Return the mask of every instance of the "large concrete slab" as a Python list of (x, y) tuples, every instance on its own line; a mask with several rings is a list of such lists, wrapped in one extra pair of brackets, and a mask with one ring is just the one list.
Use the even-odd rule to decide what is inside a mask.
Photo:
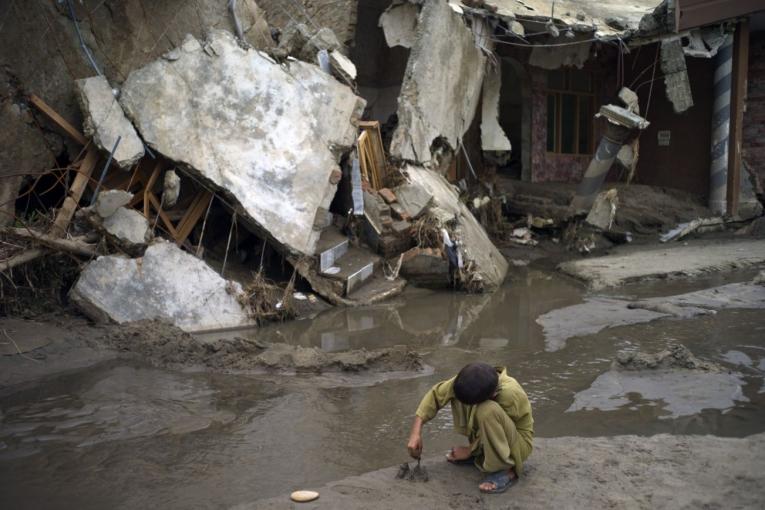
[(659, 249), (640, 249), (627, 253), (566, 262), (557, 266), (561, 271), (584, 281), (594, 288), (611, 287), (648, 278), (664, 278), (678, 276), (693, 276), (709, 272), (729, 270), (765, 263), (765, 240), (744, 241), (713, 243), (696, 243), (685, 246), (677, 246)]
[(399, 99), (398, 116), (399, 123), (393, 137), (390, 148), (391, 155), (405, 160), (423, 163), (431, 160), (431, 146), (436, 139), (441, 137), (455, 150), (474, 117), (480, 95), (486, 60), (481, 50), (477, 48), (474, 35), (461, 16), (454, 12), (446, 1), (429, 0), (424, 3), (418, 20), (415, 43), (412, 47)]
[(201, 42), (189, 35), (182, 45), (161, 59), (131, 73), (124, 85), (121, 100), (127, 114), (134, 122), (147, 144), (169, 158), (184, 165), (240, 203), (246, 216), (265, 234), (288, 252), (312, 255), (320, 232), (313, 227), (318, 214), (326, 214), (337, 187), (329, 179), (338, 165), (341, 149), (352, 146), (356, 135), (355, 122), (363, 111), (364, 101), (350, 89), (311, 64), (294, 60), (280, 66), (258, 51), (242, 49), (230, 32), (212, 31), (207, 41)]
[(145, 155), (143, 144), (133, 126), (125, 115), (107, 80), (102, 76), (95, 76), (76, 81), (78, 96), (84, 118), (84, 131), (87, 137), (91, 137), (96, 145), (103, 150), (111, 153), (119, 136), (120, 142), (113, 156), (113, 161), (122, 168), (127, 170)]
[(187, 331), (193, 331), (254, 325), (254, 323), (236, 299), (236, 294), (243, 291), (238, 283), (227, 281), (201, 260), (183, 251), (173, 243), (159, 242), (148, 247), (143, 257), (134, 259), (113, 255), (100, 257), (87, 265), (70, 293), (71, 300), (79, 306), (86, 315), (97, 321), (113, 321), (119, 323), (148, 319), (164, 319)]
[(434, 197), (428, 211), (435, 216), (443, 226), (456, 220), (453, 232), (461, 243), (465, 267), (472, 266), (472, 275), (478, 277), (484, 290), (494, 290), (504, 281), (508, 268), (508, 264), (505, 258), (494, 245), (481, 225), (465, 205), (461, 202), (455, 189), (443, 176), (433, 171), (420, 167), (409, 165), (405, 167), (405, 172), (411, 184), (421, 187)]
[[(525, 476), (504, 495), (483, 495), (477, 488), (482, 475), (475, 467), (451, 465), (444, 460), (443, 454), (428, 456), (423, 463), (430, 474), (427, 484), (395, 479), (398, 466), (391, 467), (336, 481), (320, 487), (300, 487), (319, 491), (321, 497), (314, 502), (295, 505), (287, 495), (235, 506), (236, 510), (264, 509), (275, 510), (300, 508), (308, 510), (327, 509), (339, 510), (364, 508), (372, 510), (393, 508), (489, 510), (514, 508), (533, 509), (620, 508), (756, 508), (761, 506), (762, 492), (760, 488), (765, 482), (765, 463), (761, 453), (765, 447), (765, 433), (742, 438), (661, 434), (647, 437), (643, 436), (534, 438), (534, 451), (525, 465)], [(726, 463), (724, 469), (699, 469), (699, 466), (718, 466), (721, 459), (736, 459)], [(406, 452), (402, 438), (402, 456)]]

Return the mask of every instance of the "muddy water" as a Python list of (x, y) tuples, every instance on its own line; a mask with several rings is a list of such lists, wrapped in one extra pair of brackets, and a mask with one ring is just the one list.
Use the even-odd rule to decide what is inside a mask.
[[(236, 336), (257, 335), (263, 341), (281, 341), (333, 351), (410, 344), (422, 351), (433, 372), (418, 378), (379, 381), (361, 376), (330, 377), (229, 375), (161, 370), (113, 361), (56, 378), (0, 399), (0, 508), (222, 508), (398, 463), (405, 459), (404, 443), (413, 412), (423, 392), (470, 361), (481, 360), (506, 367), (523, 383), (533, 403), (538, 436), (682, 433), (740, 436), (765, 430), (765, 317), (762, 311), (731, 310), (686, 321), (670, 320), (611, 329), (589, 336), (569, 339), (564, 349), (548, 352), (536, 317), (548, 311), (581, 302), (586, 296), (580, 286), (561, 277), (531, 270), (519, 274), (493, 296), (468, 296), (413, 290), (392, 303), (363, 309), (329, 311), (315, 318), (274, 326), (256, 332), (238, 331)], [(710, 390), (708, 385), (662, 379), (614, 381), (608, 377), (611, 361), (621, 350), (661, 350), (671, 339), (687, 345), (698, 357), (719, 362), (731, 371), (738, 384)], [(610, 292), (610, 296), (642, 297), (674, 294), (751, 277), (743, 273), (685, 284), (664, 282), (635, 285)], [(445, 410), (426, 428), (425, 453), (444, 451), (459, 439), (450, 430), (450, 414)]]

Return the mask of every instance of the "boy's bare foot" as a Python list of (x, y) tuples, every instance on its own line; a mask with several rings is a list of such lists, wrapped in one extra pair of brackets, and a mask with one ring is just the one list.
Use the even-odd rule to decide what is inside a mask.
[(452, 448), (450, 452), (446, 455), (448, 462), (455, 462), (467, 460), (472, 457), (471, 448), (467, 446), (457, 446)]

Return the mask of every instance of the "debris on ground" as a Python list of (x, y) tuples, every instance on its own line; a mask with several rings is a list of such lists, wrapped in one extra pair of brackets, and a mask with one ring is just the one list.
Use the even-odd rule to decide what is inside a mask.
[(675, 241), (680, 240), (688, 235), (701, 229), (705, 229), (710, 232), (710, 227), (715, 230), (720, 230), (724, 228), (724, 219), (721, 217), (715, 217), (711, 218), (698, 218), (688, 222), (679, 224), (673, 229), (662, 235), (659, 240), (663, 243), (670, 241)]
[(616, 359), (616, 366), (621, 369), (626, 370), (670, 369), (677, 368), (692, 370), (699, 370), (709, 372), (722, 372), (724, 369), (717, 363), (700, 360), (694, 356), (688, 348), (680, 344), (672, 343), (666, 349), (656, 353), (628, 352), (623, 352), (619, 353)]
[(118, 255), (101, 256), (88, 264), (71, 290), (70, 298), (87, 316), (97, 321), (114, 321), (119, 323), (158, 318), (168, 320), (187, 331), (250, 326), (255, 322), (237, 300), (237, 295), (243, 291), (238, 283), (228, 282), (201, 260), (183, 251), (174, 244), (167, 242), (158, 242), (149, 246), (141, 258), (133, 259)]

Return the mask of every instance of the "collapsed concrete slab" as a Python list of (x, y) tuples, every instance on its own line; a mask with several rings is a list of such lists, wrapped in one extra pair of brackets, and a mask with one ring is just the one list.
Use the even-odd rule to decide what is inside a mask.
[(313, 255), (320, 232), (313, 226), (318, 216), (326, 213), (337, 187), (330, 181), (342, 149), (353, 144), (356, 134), (355, 123), (366, 104), (348, 88), (313, 65), (293, 60), (282, 67), (257, 51), (242, 49), (230, 33), (214, 30), (204, 44), (191, 36), (172, 54), (172, 60), (161, 59), (131, 73), (124, 85), (121, 101), (128, 115), (151, 147), (221, 189), (242, 206), (245, 215), (263, 235), (267, 235), (284, 250), (298, 254)]
[(97, 321), (113, 321), (120, 323), (148, 319), (161, 319), (166, 320), (187, 331), (193, 331), (255, 325), (253, 321), (237, 300), (237, 294), (243, 291), (238, 283), (228, 282), (201, 260), (183, 251), (174, 244), (166, 242), (159, 242), (148, 247), (143, 257), (135, 259), (114, 255), (100, 257), (86, 266), (70, 293), (70, 299), (87, 315)]
[(482, 114), (481, 121), (481, 147), (483, 151), (492, 152), (504, 152), (509, 153), (512, 148), (511, 143), (506, 134), (499, 123), (499, 112), (501, 81), (502, 77), (499, 69), (492, 69), (486, 73), (483, 85)]
[(126, 118), (123, 110), (113, 92), (112, 88), (103, 76), (95, 76), (89, 78), (77, 80), (76, 85), (78, 93), (78, 98), (84, 118), (84, 131), (86, 136), (90, 137), (99, 148), (108, 152), (112, 151), (119, 136), (120, 142), (113, 156), (113, 161), (122, 168), (127, 170), (145, 155), (143, 144), (130, 121)]
[(460, 140), (470, 125), (475, 115), (483, 81), (486, 59), (476, 44), (473, 32), (466, 26), (462, 17), (454, 12), (446, 2), (426, 1), (422, 7), (417, 26), (415, 43), (412, 48), (399, 98), (398, 117), (399, 123), (393, 135), (389, 154), (400, 159), (424, 163), (431, 160), (431, 146), (435, 140), (442, 139), (453, 149), (457, 148)]
[(437, 220), (441, 228), (448, 227), (453, 235), (454, 239), (458, 241), (464, 263), (464, 270), (468, 275), (474, 290), (494, 291), (504, 281), (508, 268), (508, 263), (491, 241), (483, 228), (466, 206), (461, 202), (455, 189), (442, 175), (430, 170), (412, 165), (407, 165), (404, 170), (411, 184), (424, 188), (433, 198), (428, 210)]
[(661, 45), (661, 69), (664, 75), (664, 79), (667, 98), (672, 104), (675, 113), (682, 113), (694, 105), (682, 42), (680, 37), (662, 40)]
[(382, 27), (386, 42), (389, 47), (400, 46), (406, 48), (411, 48), (416, 39), (416, 30), (419, 11), (417, 5), (406, 2), (398, 2), (391, 5), (380, 17), (378, 26)]
[(151, 240), (153, 236), (148, 220), (141, 213), (136, 210), (124, 207), (120, 207), (115, 212), (104, 219), (102, 224), (105, 232), (119, 244), (125, 247), (128, 252), (140, 252)]

